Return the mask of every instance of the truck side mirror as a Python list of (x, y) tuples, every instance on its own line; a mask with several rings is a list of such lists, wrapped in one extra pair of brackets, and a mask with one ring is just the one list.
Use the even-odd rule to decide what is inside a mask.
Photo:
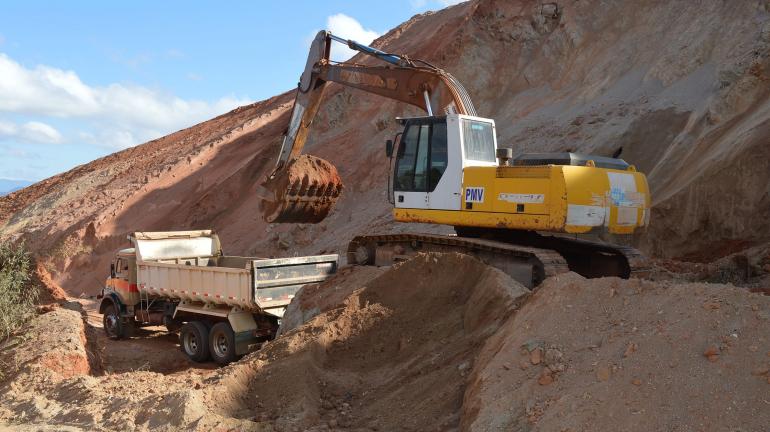
[(111, 263), (110, 266), (110, 272), (111, 278), (115, 278), (116, 276), (115, 264), (113, 263)]
[(393, 153), (393, 141), (389, 139), (387, 140), (386, 141), (386, 154), (388, 158), (392, 157)]

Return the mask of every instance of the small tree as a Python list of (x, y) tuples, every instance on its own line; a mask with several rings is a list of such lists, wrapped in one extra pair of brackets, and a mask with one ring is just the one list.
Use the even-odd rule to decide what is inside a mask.
[(0, 242), (0, 340), (5, 340), (15, 331), (21, 327), (34, 313), (34, 305), (38, 297), (39, 292), (37, 287), (31, 281), (32, 264), (30, 256), (23, 243), (13, 244), (9, 242)]

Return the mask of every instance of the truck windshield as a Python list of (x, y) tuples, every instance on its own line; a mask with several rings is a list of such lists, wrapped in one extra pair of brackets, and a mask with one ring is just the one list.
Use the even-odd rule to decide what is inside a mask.
[(493, 128), (491, 123), (467, 119), (462, 119), (462, 129), (465, 155), (466, 159), (489, 162), (495, 162), (494, 133)]

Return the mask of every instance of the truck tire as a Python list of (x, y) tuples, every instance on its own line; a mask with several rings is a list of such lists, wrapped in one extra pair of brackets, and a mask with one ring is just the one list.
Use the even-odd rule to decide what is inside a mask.
[(211, 329), (209, 335), (209, 349), (212, 358), (218, 365), (225, 365), (230, 363), (236, 359), (235, 337), (233, 329), (228, 322), (217, 322)]
[(209, 346), (208, 342), (209, 336), (209, 332), (208, 328), (204, 323), (197, 321), (191, 321), (181, 327), (180, 334), (180, 343), (182, 350), (192, 361), (199, 362), (206, 362), (209, 358)]
[(121, 315), (120, 314), (119, 309), (113, 302), (104, 309), (103, 316), (103, 325), (106, 335), (111, 339), (121, 339), (126, 336), (126, 332)]

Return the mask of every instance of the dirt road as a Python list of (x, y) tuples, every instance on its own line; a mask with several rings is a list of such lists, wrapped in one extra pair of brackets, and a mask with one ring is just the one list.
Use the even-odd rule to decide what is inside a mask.
[(107, 337), (103, 330), (102, 316), (98, 311), (99, 301), (90, 299), (78, 299), (86, 311), (89, 336), (91, 341), (95, 346), (95, 350), (105, 372), (110, 373), (120, 373), (138, 371), (150, 371), (165, 374), (187, 373), (206, 374), (215, 368), (213, 363), (200, 364), (191, 361), (184, 355), (179, 346), (177, 333), (170, 333), (162, 326), (153, 326), (138, 328), (130, 338), (119, 340), (113, 340)]

